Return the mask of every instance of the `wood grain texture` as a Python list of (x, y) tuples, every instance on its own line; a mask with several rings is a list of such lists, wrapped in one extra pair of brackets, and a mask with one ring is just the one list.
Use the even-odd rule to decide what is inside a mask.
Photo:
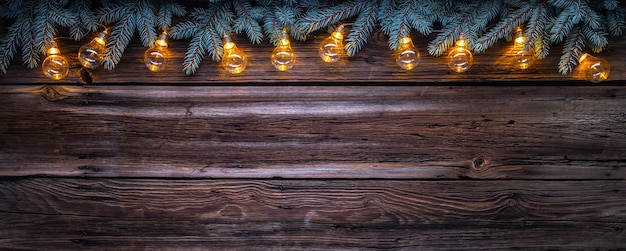
[[(229, 75), (207, 57), (196, 74), (186, 77), (181, 66), (188, 41), (170, 41), (175, 56), (168, 71), (157, 74), (148, 72), (141, 62), (144, 49), (135, 35), (115, 71), (97, 70), (87, 75), (92, 81), (79, 78), (75, 51), (90, 38), (77, 42), (60, 39), (61, 49), (73, 66), (70, 75), (60, 82), (44, 78), (40, 69), (28, 69), (15, 58), (8, 73), (0, 76), (0, 250), (523, 250), (626, 250), (626, 72), (624, 37), (612, 38), (602, 56), (612, 64), (611, 80), (599, 86), (558, 74), (557, 64), (562, 46), (552, 46), (550, 56), (526, 72), (510, 70), (507, 54), (510, 44), (503, 41), (476, 57), (475, 66), (465, 74), (453, 74), (447, 69), (444, 57), (436, 58), (426, 55), (426, 46), (437, 34), (412, 36), (423, 56), (419, 69), (404, 73), (395, 65), (385, 37), (377, 30), (360, 53), (335, 65), (324, 65), (317, 55), (317, 45), (327, 34), (317, 31), (304, 42), (293, 41), (299, 60), (291, 72), (276, 72), (269, 63), (270, 44), (251, 45), (243, 36), (233, 38), (250, 56), (250, 64), (242, 75)], [(6, 20), (0, 20), (0, 35), (6, 33)], [(194, 6), (203, 2), (183, 1)]]
[[(407, 249), (510, 249), (570, 249), (589, 248), (614, 249), (626, 246), (626, 211), (623, 206), (626, 202), (626, 183), (622, 181), (593, 182), (587, 181), (487, 181), (483, 182), (449, 181), (337, 180), (234, 180), (72, 179), (5, 179), (0, 182), (0, 199), (5, 202), (0, 205), (0, 246), (19, 248), (45, 248), (51, 245), (65, 249), (99, 248), (146, 249), (165, 247), (202, 249), (211, 247), (265, 249), (378, 249), (382, 248)], [(37, 233), (28, 232), (37, 225)]]
[(452, 179), (463, 178), (488, 179), (624, 179), (626, 175), (626, 112), (626, 87), (505, 87), (339, 86), (297, 87), (275, 86), (256, 87), (124, 86), (32, 86), (12, 87), (0, 88), (0, 156), (2, 176), (174, 177), (213, 178), (339, 178)]

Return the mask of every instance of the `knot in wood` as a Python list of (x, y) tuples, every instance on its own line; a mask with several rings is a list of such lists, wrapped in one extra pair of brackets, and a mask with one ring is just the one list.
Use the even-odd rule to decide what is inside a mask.
[(62, 88), (64, 87), (56, 86), (51, 86), (45, 85), (47, 86), (43, 86), (40, 90), (40, 92), (43, 98), (50, 102), (53, 102), (62, 100), (67, 98), (70, 96), (62, 94), (62, 93), (66, 91)]
[(512, 193), (508, 195), (506, 201), (506, 206), (509, 207), (515, 207), (517, 204), (517, 198), (518, 196), (514, 193)]
[(483, 171), (489, 168), (491, 164), (491, 158), (487, 156), (482, 155), (478, 155), (474, 157), (471, 162), (471, 168), (476, 171)]

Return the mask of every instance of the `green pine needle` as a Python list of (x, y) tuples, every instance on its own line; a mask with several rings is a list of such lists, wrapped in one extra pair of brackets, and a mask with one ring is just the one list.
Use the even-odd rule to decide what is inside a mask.
[(157, 35), (156, 28), (170, 27), (171, 23), (171, 15), (183, 15), (186, 13), (180, 5), (169, 1), (163, 0), (159, 1), (147, 0), (138, 1), (134, 0), (121, 0), (113, 4), (105, 4), (99, 10), (100, 22), (106, 24), (113, 24), (112, 33), (107, 39), (106, 50), (103, 57), (104, 67), (109, 70), (114, 69), (121, 60), (123, 53), (128, 45), (136, 30), (144, 46), (148, 47), (153, 45)]
[(358, 16), (354, 23), (351, 31), (348, 35), (346, 39), (347, 43), (345, 45), (346, 52), (348, 56), (352, 56), (356, 54), (364, 46), (371, 34), (376, 24), (377, 16), (377, 5), (373, 2), (368, 2), (363, 8), (361, 13)]
[(570, 33), (567, 37), (563, 50), (563, 54), (560, 58), (559, 65), (559, 72), (564, 75), (570, 74), (578, 63), (578, 60), (581, 54), (582, 55), (585, 44), (585, 40), (584, 35), (581, 31), (580, 27), (576, 26)]
[(80, 40), (88, 34), (97, 31), (99, 26), (98, 19), (95, 14), (92, 10), (92, 0), (84, 0), (82, 1), (73, 1), (71, 4), (70, 9), (75, 15), (76, 19), (74, 23), (70, 28), (70, 37), (77, 41)]
[(27, 1), (14, 0), (3, 3), (0, 7), (1, 8), (0, 15), (5, 18), (15, 19), (14, 23), (8, 28), (8, 33), (0, 45), (0, 72), (5, 74), (13, 58), (21, 48), (22, 62), (30, 68), (34, 68), (38, 66), (42, 55), (50, 46), (53, 39), (58, 33), (57, 27), (70, 27), (75, 23), (76, 17), (73, 13), (66, 8), (67, 1), (43, 0), (33, 0)]

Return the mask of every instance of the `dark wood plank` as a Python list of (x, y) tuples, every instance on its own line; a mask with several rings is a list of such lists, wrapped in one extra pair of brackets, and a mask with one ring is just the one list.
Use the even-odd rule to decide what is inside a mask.
[(193, 248), (308, 249), (368, 249), (391, 248), (451, 249), (577, 249), (584, 248), (616, 249), (626, 247), (626, 211), (623, 206), (626, 202), (626, 181), (419, 181), (367, 180), (176, 180), (150, 179), (90, 179), (28, 178), (24, 179), (3, 179), (0, 183), (0, 243), (1, 247), (44, 249), (51, 246), (67, 249), (97, 248), (104, 249), (149, 249), (165, 247)]
[(0, 89), (0, 176), (30, 176), (34, 175), (114, 177), (282, 178), (339, 178), (448, 179), (465, 178), (490, 179), (626, 179), (626, 112), (626, 87), (490, 87), (486, 86), (444, 87), (399, 86), (255, 87), (125, 86), (87, 87), (65, 86), (8, 86)]

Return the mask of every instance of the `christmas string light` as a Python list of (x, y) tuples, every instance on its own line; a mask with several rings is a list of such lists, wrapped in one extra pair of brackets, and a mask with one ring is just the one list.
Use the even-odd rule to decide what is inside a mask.
[(108, 34), (106, 29), (103, 31), (98, 33), (94, 39), (89, 43), (84, 45), (79, 49), (78, 54), (78, 58), (82, 66), (89, 69), (95, 69), (99, 67), (102, 61), (102, 57), (105, 50), (105, 38)]
[(47, 56), (43, 62), (42, 65), (43, 74), (47, 77), (53, 80), (59, 80), (64, 78), (68, 74), (69, 70), (69, 66), (68, 62), (65, 57), (61, 56), (60, 50), (58, 49), (55, 40), (51, 41), (51, 47), (47, 51)]
[(584, 78), (589, 81), (596, 83), (598, 83), (608, 79), (610, 72), (610, 64), (604, 59), (592, 56), (588, 53), (584, 53), (579, 59), (579, 65), (578, 67)]
[(344, 25), (340, 24), (331, 34), (331, 35), (324, 39), (320, 44), (319, 51), (319, 55), (324, 62), (331, 63), (337, 62), (344, 53), (344, 49), (343, 42), (344, 34), (343, 36)]
[(144, 60), (145, 64), (149, 70), (153, 72), (157, 72), (163, 70), (166, 66), (169, 60), (170, 54), (171, 54), (168, 48), (167, 37), (167, 32), (163, 30), (163, 33), (159, 35), (153, 46), (146, 50), (144, 54)]
[(525, 70), (529, 68), (534, 63), (535, 59), (534, 52), (526, 37), (523, 32), (523, 30), (521, 27), (517, 27), (515, 31), (514, 48), (513, 48), (515, 55), (514, 54), (515, 59), (514, 64), (517, 69)]
[[(184, 57), (183, 69), (187, 75), (194, 74), (208, 53), (214, 61), (220, 60), (223, 53), (221, 37), (226, 32), (245, 32), (252, 43), (262, 42), (265, 34), (274, 34), (277, 26), (290, 28), (290, 37), (304, 41), (314, 32), (343, 23), (354, 30), (342, 35), (346, 56), (354, 56), (371, 40), (372, 32), (380, 27), (384, 35), (397, 37), (387, 41), (390, 47), (397, 49), (400, 43), (397, 31), (404, 29), (414, 29), (425, 35), (440, 30), (428, 44), (428, 54), (438, 57), (448, 53), (452, 38), (457, 39), (460, 31), (473, 32), (472, 37), (468, 36), (468, 48), (473, 52), (482, 53), (502, 38), (516, 34), (513, 24), (527, 24), (534, 32), (525, 31), (528, 40), (525, 47), (529, 48), (538, 59), (549, 56), (551, 45), (564, 45), (558, 65), (561, 75), (569, 75), (578, 63), (576, 59), (583, 53), (573, 51), (589, 48), (597, 52), (608, 45), (610, 36), (622, 37), (626, 29), (623, 7), (615, 0), (597, 1), (527, 1), (522, 4), (515, 1), (499, 1), (495, 4), (484, 4), (477, 0), (431, 1), (427, 4), (408, 4), (404, 1), (383, 1), (387, 10), (383, 18), (374, 18), (371, 13), (378, 13), (382, 5), (364, 1), (292, 1), (285, 11), (260, 11), (265, 10), (282, 10), (285, 6), (283, 1), (263, 1), (245, 0), (239, 1), (235, 8), (223, 1), (210, 1), (206, 5), (198, 6), (177, 0), (165, 1), (126, 1), (102, 0), (100, 4), (50, 4), (40, 4), (39, 0), (11, 0), (0, 3), (6, 26), (4, 37), (0, 43), (0, 74), (5, 74), (14, 57), (20, 55), (23, 63), (32, 69), (39, 65), (42, 51), (42, 38), (57, 37), (59, 31), (67, 32), (70, 37), (76, 40), (83, 38), (86, 32), (96, 31), (98, 26), (109, 25), (114, 32), (108, 34), (103, 64), (107, 69), (113, 69), (121, 60), (127, 46), (137, 35), (144, 45), (152, 44), (157, 34), (154, 29), (168, 30), (170, 39), (188, 39), (189, 45)], [(421, 22), (419, 17), (438, 17), (433, 22)], [(182, 17), (178, 23), (172, 24), (172, 16)], [(22, 39), (24, 34), (34, 34), (33, 39)], [(95, 67), (94, 63), (89, 63), (87, 70)], [(186, 12), (187, 7), (195, 11)], [(344, 22), (354, 22), (350, 26)], [(443, 10), (447, 15), (440, 15)]]
[(273, 51), (270, 57), (271, 64), (279, 71), (287, 71), (293, 67), (296, 60), (296, 56), (291, 46), (285, 29), (283, 29), (278, 40), (278, 44)]
[(458, 73), (464, 72), (470, 69), (473, 63), (473, 56), (471, 52), (466, 48), (467, 44), (463, 34), (461, 34), (459, 39), (455, 43), (456, 46), (449, 52), (448, 57), (448, 66), (454, 71)]
[(396, 62), (399, 67), (405, 70), (412, 70), (418, 65), (420, 60), (420, 56), (419, 52), (413, 43), (411, 37), (407, 36), (400, 39), (400, 46), (398, 55), (396, 57)]
[(224, 35), (223, 40), (223, 45), (224, 53), (222, 59), (222, 65), (225, 70), (233, 74), (237, 74), (243, 72), (247, 65), (247, 57), (245, 53), (239, 49), (231, 39), (229, 35)]

